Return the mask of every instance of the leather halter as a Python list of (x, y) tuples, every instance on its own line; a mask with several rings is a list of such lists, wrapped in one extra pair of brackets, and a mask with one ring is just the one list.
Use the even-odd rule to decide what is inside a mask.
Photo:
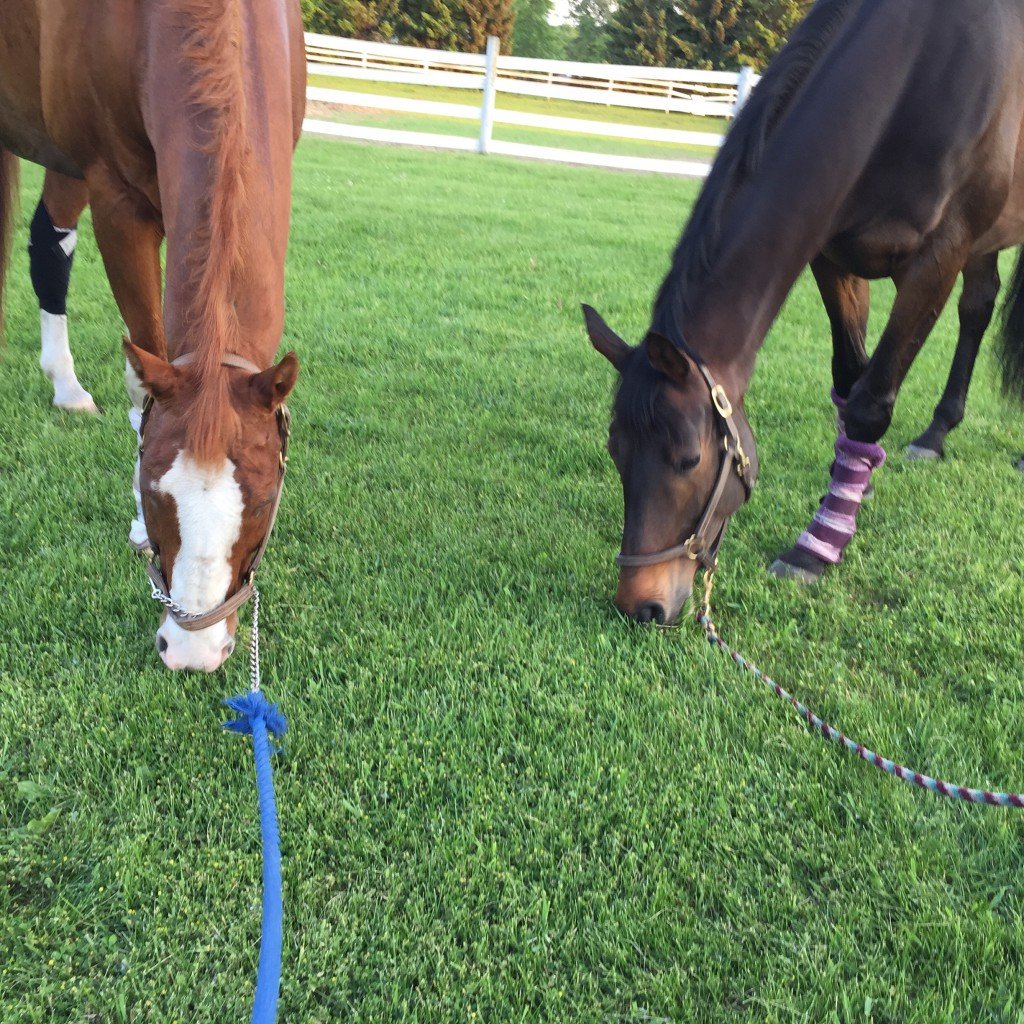
[(734, 417), (734, 410), (724, 390), (715, 380), (705, 363), (687, 348), (683, 349), (699, 370), (709, 390), (712, 404), (723, 439), (723, 455), (716, 482), (704, 511), (693, 534), (681, 544), (652, 554), (628, 555), (620, 551), (615, 560), (620, 568), (648, 567), (683, 558), (697, 561), (706, 569), (712, 571), (717, 567), (717, 554), (725, 529), (724, 524), (715, 536), (710, 536), (711, 524), (720, 504), (733, 469), (739, 475), (749, 500), (755, 482), (751, 469), (750, 460), (744, 451)]
[[(286, 404), (281, 404), (275, 414), (281, 441), (281, 451), (279, 456), (280, 474), (266, 532), (245, 574), (240, 588), (217, 606), (205, 613), (193, 613), (178, 609), (171, 596), (170, 589), (158, 560), (158, 554), (151, 548), (138, 550), (146, 559), (146, 570), (155, 590), (166, 599), (161, 601), (171, 619), (184, 630), (193, 632), (208, 628), (225, 619), (249, 600), (254, 595), (254, 577), (267, 548), (282, 498), (291, 428), (291, 416)], [(221, 367), (241, 369), (253, 374), (263, 372), (260, 367), (239, 355), (228, 352), (221, 360)], [(144, 405), (140, 436), (139, 456), (141, 461), (144, 444), (145, 429), (154, 400), (148, 394)], [(194, 362), (195, 356), (191, 351), (171, 361), (171, 366), (185, 366)]]

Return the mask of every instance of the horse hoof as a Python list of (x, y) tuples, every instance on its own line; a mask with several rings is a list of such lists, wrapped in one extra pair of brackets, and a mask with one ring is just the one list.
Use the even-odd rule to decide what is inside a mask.
[(905, 456), (908, 461), (934, 461), (941, 458), (941, 453), (929, 448), (910, 443), (905, 450)]
[(770, 567), (769, 572), (778, 578), (792, 580), (802, 585), (814, 585), (820, 580), (820, 576), (806, 569), (792, 565), (781, 559), (776, 559)]
[(80, 394), (58, 401), (55, 397), (54, 405), (61, 410), (77, 414), (100, 415), (100, 410), (89, 393), (84, 391)]

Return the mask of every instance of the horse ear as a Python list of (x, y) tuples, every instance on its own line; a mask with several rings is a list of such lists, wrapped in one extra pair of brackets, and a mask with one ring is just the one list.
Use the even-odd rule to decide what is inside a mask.
[(250, 377), (250, 387), (258, 405), (272, 412), (283, 404), (295, 385), (299, 371), (299, 362), (294, 352), (288, 352), (277, 364)]
[(127, 338), (123, 338), (123, 348), (127, 360), (142, 386), (156, 401), (165, 402), (174, 398), (180, 390), (184, 377), (182, 371), (165, 360), (131, 343)]
[(582, 308), (589, 337), (594, 348), (608, 359), (617, 370), (621, 372), (627, 359), (632, 352), (632, 348), (609, 327), (593, 307), (583, 303)]
[(683, 383), (692, 371), (691, 359), (680, 349), (667, 338), (656, 332), (649, 332), (645, 342), (648, 359), (654, 368), (676, 383)]

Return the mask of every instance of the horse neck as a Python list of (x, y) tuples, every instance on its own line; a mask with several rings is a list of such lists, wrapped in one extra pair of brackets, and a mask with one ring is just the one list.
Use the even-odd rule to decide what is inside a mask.
[[(772, 129), (752, 172), (743, 176), (712, 173), (699, 202), (712, 211), (715, 197), (727, 196), (720, 213), (705, 218), (715, 235), (706, 267), (696, 278), (687, 273), (691, 260), (703, 258), (685, 235), (655, 305), (652, 328), (673, 340), (682, 341), (705, 360), (732, 396), (743, 397), (750, 380), (759, 350), (775, 317), (803, 269), (858, 214), (848, 206), (885, 135), (894, 106), (906, 86), (922, 44), (909, 16), (859, 18), (855, 8), (841, 48), (808, 72), (808, 86), (798, 93)], [(757, 121), (738, 121), (733, 131), (741, 145), (745, 134), (756, 146)], [(894, 50), (903, 54), (900, 60), (888, 59)]]
[(283, 327), (284, 263), (289, 223), (296, 78), (290, 63), (305, 56), (297, 53), (283, 0), (271, 5), (242, 3), (238, 0), (166, 0), (154, 19), (153, 44), (161, 54), (147, 83), (151, 128), (161, 187), (161, 205), (167, 240), (165, 323), (171, 356), (194, 349), (203, 357), (208, 349), (231, 350), (265, 366), (275, 355)]

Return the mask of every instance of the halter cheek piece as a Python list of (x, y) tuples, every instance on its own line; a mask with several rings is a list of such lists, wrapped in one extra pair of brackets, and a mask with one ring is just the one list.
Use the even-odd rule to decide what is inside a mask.
[[(280, 505), (287, 466), (287, 456), (291, 430), (291, 415), (286, 405), (282, 404), (276, 411), (276, 419), (281, 441), (281, 450), (279, 458), (280, 474), (266, 532), (247, 570), (242, 577), (242, 585), (235, 593), (211, 610), (201, 613), (188, 612), (175, 603), (158, 559), (158, 554), (151, 549), (136, 548), (146, 559), (146, 570), (154, 588), (153, 595), (166, 609), (171, 619), (184, 630), (193, 632), (208, 628), (225, 619), (249, 600), (254, 594), (254, 577), (267, 548)], [(260, 367), (243, 357), (228, 353), (221, 360), (221, 367), (240, 369), (252, 373), (262, 372)], [(147, 396), (143, 410), (139, 455), (141, 461), (148, 416), (153, 404), (152, 398)], [(172, 366), (183, 366), (194, 362), (194, 353), (187, 353), (172, 361)]]
[(706, 570), (713, 571), (717, 565), (717, 553), (725, 530), (724, 523), (715, 536), (711, 535), (711, 525), (722, 499), (733, 468), (739, 476), (749, 499), (755, 483), (749, 458), (744, 451), (735, 421), (733, 408), (723, 388), (716, 381), (704, 362), (691, 352), (686, 352), (697, 366), (709, 390), (712, 404), (723, 439), (723, 456), (715, 485), (704, 511), (693, 534), (680, 545), (652, 554), (627, 555), (621, 551), (616, 557), (616, 564), (621, 568), (647, 567), (685, 558), (699, 562)]

